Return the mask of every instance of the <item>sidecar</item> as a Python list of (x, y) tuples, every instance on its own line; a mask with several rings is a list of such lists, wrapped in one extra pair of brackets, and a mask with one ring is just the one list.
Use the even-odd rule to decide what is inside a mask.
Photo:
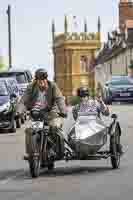
[(78, 113), (78, 117), (76, 122), (75, 123), (72, 127), (68, 135), (68, 143), (71, 148), (76, 154), (77, 158), (81, 160), (95, 160), (104, 158), (105, 159), (109, 157), (111, 158), (111, 161), (113, 168), (118, 168), (120, 164), (120, 152), (119, 154), (120, 140), (121, 130), (120, 125), (117, 119), (117, 115), (116, 114), (112, 114), (111, 118), (111, 122), (107, 125), (104, 121), (99, 118), (96, 113)]

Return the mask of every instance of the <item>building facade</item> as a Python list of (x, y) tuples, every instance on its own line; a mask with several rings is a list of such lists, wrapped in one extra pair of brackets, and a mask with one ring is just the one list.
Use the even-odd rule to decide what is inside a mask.
[(77, 88), (81, 86), (85, 86), (93, 88), (95, 87), (95, 75), (93, 69), (93, 65), (95, 58), (96, 51), (101, 48), (100, 33), (100, 18), (98, 21), (98, 29), (97, 33), (88, 33), (87, 30), (87, 25), (85, 21), (84, 26), (84, 32), (80, 33), (75, 32), (73, 33), (69, 33), (68, 28), (67, 16), (66, 18), (65, 16), (64, 25), (64, 33), (60, 34), (56, 34), (55, 31), (55, 26), (53, 22), (52, 27), (53, 44), (54, 64), (54, 72), (55, 78), (54, 78), (56, 82), (60, 88), (64, 96), (67, 97), (74, 95)]
[(128, 67), (133, 59), (133, 2), (128, 0), (121, 0), (119, 4), (119, 30), (112, 31), (111, 33), (108, 33), (108, 39), (101, 50), (97, 58), (97, 64), (95, 68), (95, 77), (96, 85), (100, 85), (99, 84), (103, 86), (105, 82), (115, 75), (127, 75), (128, 73)]

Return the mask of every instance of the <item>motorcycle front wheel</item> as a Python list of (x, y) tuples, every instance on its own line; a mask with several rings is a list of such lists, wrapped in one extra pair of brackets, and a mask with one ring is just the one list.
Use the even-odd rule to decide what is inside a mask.
[(39, 176), (40, 170), (40, 159), (38, 158), (34, 158), (34, 157), (29, 160), (30, 173), (33, 179), (34, 178), (35, 178)]
[(32, 178), (35, 178), (39, 176), (40, 170), (40, 159), (39, 146), (37, 142), (37, 138), (35, 134), (34, 136), (31, 137), (30, 146), (31, 147), (31, 151), (29, 161), (30, 175), (31, 173)]

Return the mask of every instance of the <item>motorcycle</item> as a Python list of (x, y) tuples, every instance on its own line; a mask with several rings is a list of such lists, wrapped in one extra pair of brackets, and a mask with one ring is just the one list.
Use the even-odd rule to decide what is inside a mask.
[[(116, 114), (112, 114), (111, 118), (112, 120), (108, 127), (101, 119), (99, 119), (95, 113), (79, 113), (76, 121), (72, 127), (68, 135), (67, 139), (63, 138), (63, 144), (59, 135), (59, 131), (55, 131), (55, 134), (51, 134), (51, 130), (48, 124), (48, 114), (47, 109), (43, 110), (37, 109), (33, 109), (31, 112), (32, 126), (32, 132), (31, 139), (29, 145), (31, 150), (28, 156), (23, 159), (28, 160), (31, 176), (34, 178), (39, 176), (41, 167), (49, 169), (47, 170), (53, 170), (55, 161), (59, 160), (63, 160), (67, 161), (72, 160), (96, 160), (111, 158), (111, 162), (113, 169), (117, 169), (120, 165), (120, 155), (119, 151), (121, 131), (120, 125)], [(108, 140), (109, 136), (109, 148), (105, 150), (101, 150), (103, 146), (107, 144)], [(62, 149), (62, 144), (65, 146)], [(64, 151), (61, 150), (64, 149)]]

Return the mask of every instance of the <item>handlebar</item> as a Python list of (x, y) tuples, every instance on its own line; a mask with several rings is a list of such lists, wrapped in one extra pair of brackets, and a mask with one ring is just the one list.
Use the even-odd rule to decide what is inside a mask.
[(68, 114), (67, 116), (67, 113), (58, 113), (59, 116), (63, 118), (67, 118)]

